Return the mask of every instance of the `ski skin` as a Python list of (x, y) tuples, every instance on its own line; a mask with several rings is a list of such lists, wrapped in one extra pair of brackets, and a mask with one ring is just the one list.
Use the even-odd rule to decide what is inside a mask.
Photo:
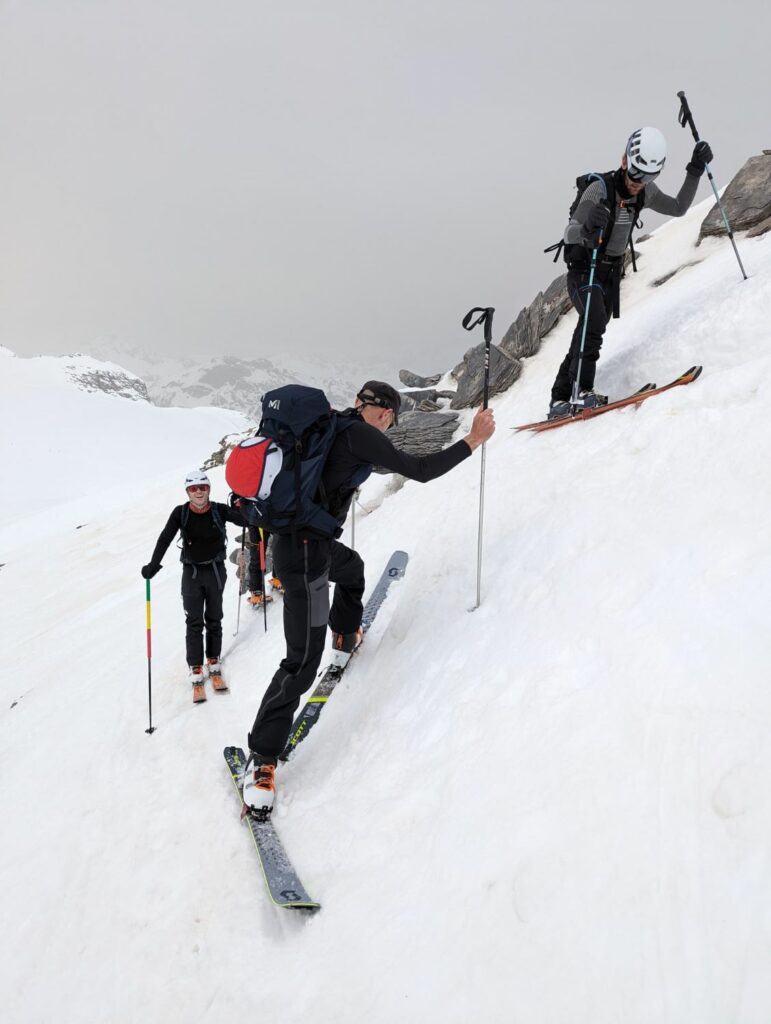
[(243, 750), (237, 747), (226, 747), (223, 752), (231, 777), (241, 803), (242, 816), (247, 820), (258, 855), (268, 891), (274, 905), (286, 909), (292, 909), (316, 912), (322, 905), (310, 898), (291, 864), (271, 820), (259, 820), (248, 813), (244, 814), (244, 804), (242, 794), (243, 775), (246, 764), (246, 756)]
[(666, 385), (653, 388), (649, 385), (632, 395), (601, 407), (581, 410), (575, 414), (554, 420), (544, 420), (512, 428), (517, 432), (523, 431), (541, 432), (558, 428), (578, 421), (591, 419), (613, 410), (633, 405), (638, 405), (649, 398), (667, 391), (675, 387), (690, 384), (698, 378), (702, 371), (702, 366), (694, 366), (674, 380)]
[[(316, 723), (324, 706), (352, 659), (341, 669), (330, 666), (323, 670), (311, 695), (293, 723), (287, 744), (280, 757), (280, 761), (287, 761), (294, 753), (297, 747), (307, 736), (310, 730)], [(390, 558), (364, 609), (362, 620), (363, 635), (365, 636), (373, 622), (386, 595), (391, 582), (404, 576), (409, 558), (408, 553), (401, 551), (395, 551)]]

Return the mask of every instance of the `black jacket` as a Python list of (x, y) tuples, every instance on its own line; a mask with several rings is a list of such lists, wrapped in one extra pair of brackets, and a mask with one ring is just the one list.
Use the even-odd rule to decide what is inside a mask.
[[(224, 531), (224, 523), (228, 521), (242, 527), (246, 525), (239, 511), (231, 508), (226, 504), (211, 502), (208, 510), (204, 513), (195, 512), (188, 503), (175, 507), (159, 537), (150, 563), (160, 564), (169, 546), (179, 531), (183, 535), (182, 561), (197, 564), (219, 561), (224, 561), (226, 554), (226, 539)], [(222, 525), (218, 526), (212, 513), (214, 507)], [(182, 515), (187, 508), (188, 515)], [(187, 520), (183, 528), (183, 518)]]
[(350, 427), (339, 434), (332, 446), (322, 476), (322, 483), (330, 512), (342, 526), (346, 518), (356, 486), (355, 482), (362, 469), (376, 466), (420, 482), (427, 482), (444, 475), (473, 453), (470, 447), (463, 439), (440, 451), (424, 456), (414, 456), (397, 450), (384, 433), (362, 420), (358, 412), (349, 409), (344, 415), (350, 415), (354, 420)]

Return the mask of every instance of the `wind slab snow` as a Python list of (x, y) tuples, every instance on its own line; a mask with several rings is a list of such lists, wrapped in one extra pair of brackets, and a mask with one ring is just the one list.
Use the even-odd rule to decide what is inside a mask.
[[(218, 410), (166, 409), (47, 385), (48, 444), (39, 422), (43, 369), (3, 354), (4, 469), (12, 516), (0, 529), (0, 577), (5, 635), (0, 715), (3, 927), (0, 969), (5, 1021), (20, 1022), (220, 1022), (237, 1018), (289, 1022), (482, 1024), (767, 1024), (771, 1014), (771, 688), (769, 678), (771, 391), (771, 238), (738, 240), (751, 279), (743, 283), (726, 240), (693, 245), (706, 203), (644, 242), (639, 273), (623, 286), (623, 318), (608, 330), (597, 385), (615, 397), (704, 363), (701, 380), (641, 405), (543, 436), (514, 435), (509, 427), (541, 417), (575, 319), (568, 315), (551, 334), (511, 392), (494, 401), (498, 430), (488, 447), (482, 608), (473, 613), (480, 455), (429, 486), (408, 483), (355, 526), (372, 584), (395, 546), (410, 552), (410, 565), (310, 739), (279, 773), (278, 827), (302, 879), (324, 909), (310, 920), (272, 907), (222, 759), (223, 745), (241, 744), (283, 648), (279, 605), (269, 608), (268, 627), (244, 605), (237, 639), (234, 578), (226, 590), (225, 667), (232, 693), (193, 707), (185, 675), (179, 564), (172, 548), (153, 584), (154, 735), (148, 737), (143, 565), (171, 508), (184, 498), (181, 481), (241, 419)], [(89, 454), (110, 436), (113, 460)], [(226, 498), (222, 471), (214, 472), (213, 497)], [(660, 288), (650, 282), (694, 260)]]

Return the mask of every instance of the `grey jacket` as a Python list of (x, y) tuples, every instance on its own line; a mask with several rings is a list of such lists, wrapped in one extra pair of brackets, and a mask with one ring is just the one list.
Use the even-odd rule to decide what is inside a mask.
[[(645, 208), (666, 215), (679, 217), (685, 214), (694, 199), (699, 183), (699, 176), (687, 173), (676, 198), (666, 195), (654, 181), (645, 186)], [(591, 249), (594, 240), (585, 227), (589, 213), (604, 197), (603, 183), (595, 179), (585, 190), (578, 205), (565, 230), (564, 239), (565, 244), (579, 244)], [(617, 194), (614, 226), (604, 251), (606, 256), (615, 257), (623, 255), (633, 228), (633, 216), (623, 198)]]

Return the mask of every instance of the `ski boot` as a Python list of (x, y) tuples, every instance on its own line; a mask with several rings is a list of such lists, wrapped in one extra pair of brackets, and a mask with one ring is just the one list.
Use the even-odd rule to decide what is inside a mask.
[(204, 687), (204, 672), (202, 666), (189, 666), (188, 680), (192, 685), (192, 697), (194, 703), (198, 703), (205, 702), (207, 698)]
[(569, 401), (561, 400), (553, 400), (552, 399), (546, 419), (550, 421), (567, 417), (571, 415), (571, 405)]
[(333, 632), (332, 637), (333, 650), (330, 665), (341, 670), (345, 667), (353, 653), (358, 649), (362, 642), (363, 638), (363, 630), (360, 626), (356, 632), (346, 634)]
[(213, 689), (218, 692), (228, 692), (228, 687), (222, 675), (222, 670), (221, 663), (219, 658), (207, 658), (207, 666)]
[(584, 409), (592, 409), (601, 407), (608, 404), (608, 396), (597, 393), (594, 389), (587, 389), (579, 392), (577, 404)]
[(247, 602), (254, 608), (262, 607), (264, 604), (271, 603), (273, 599), (270, 595), (264, 595), (259, 592), (252, 592)]
[(276, 765), (274, 759), (262, 757), (252, 752), (245, 767), (242, 795), (244, 805), (242, 816), (251, 815), (259, 820), (266, 820), (272, 811), (275, 797), (275, 783), (274, 774)]

